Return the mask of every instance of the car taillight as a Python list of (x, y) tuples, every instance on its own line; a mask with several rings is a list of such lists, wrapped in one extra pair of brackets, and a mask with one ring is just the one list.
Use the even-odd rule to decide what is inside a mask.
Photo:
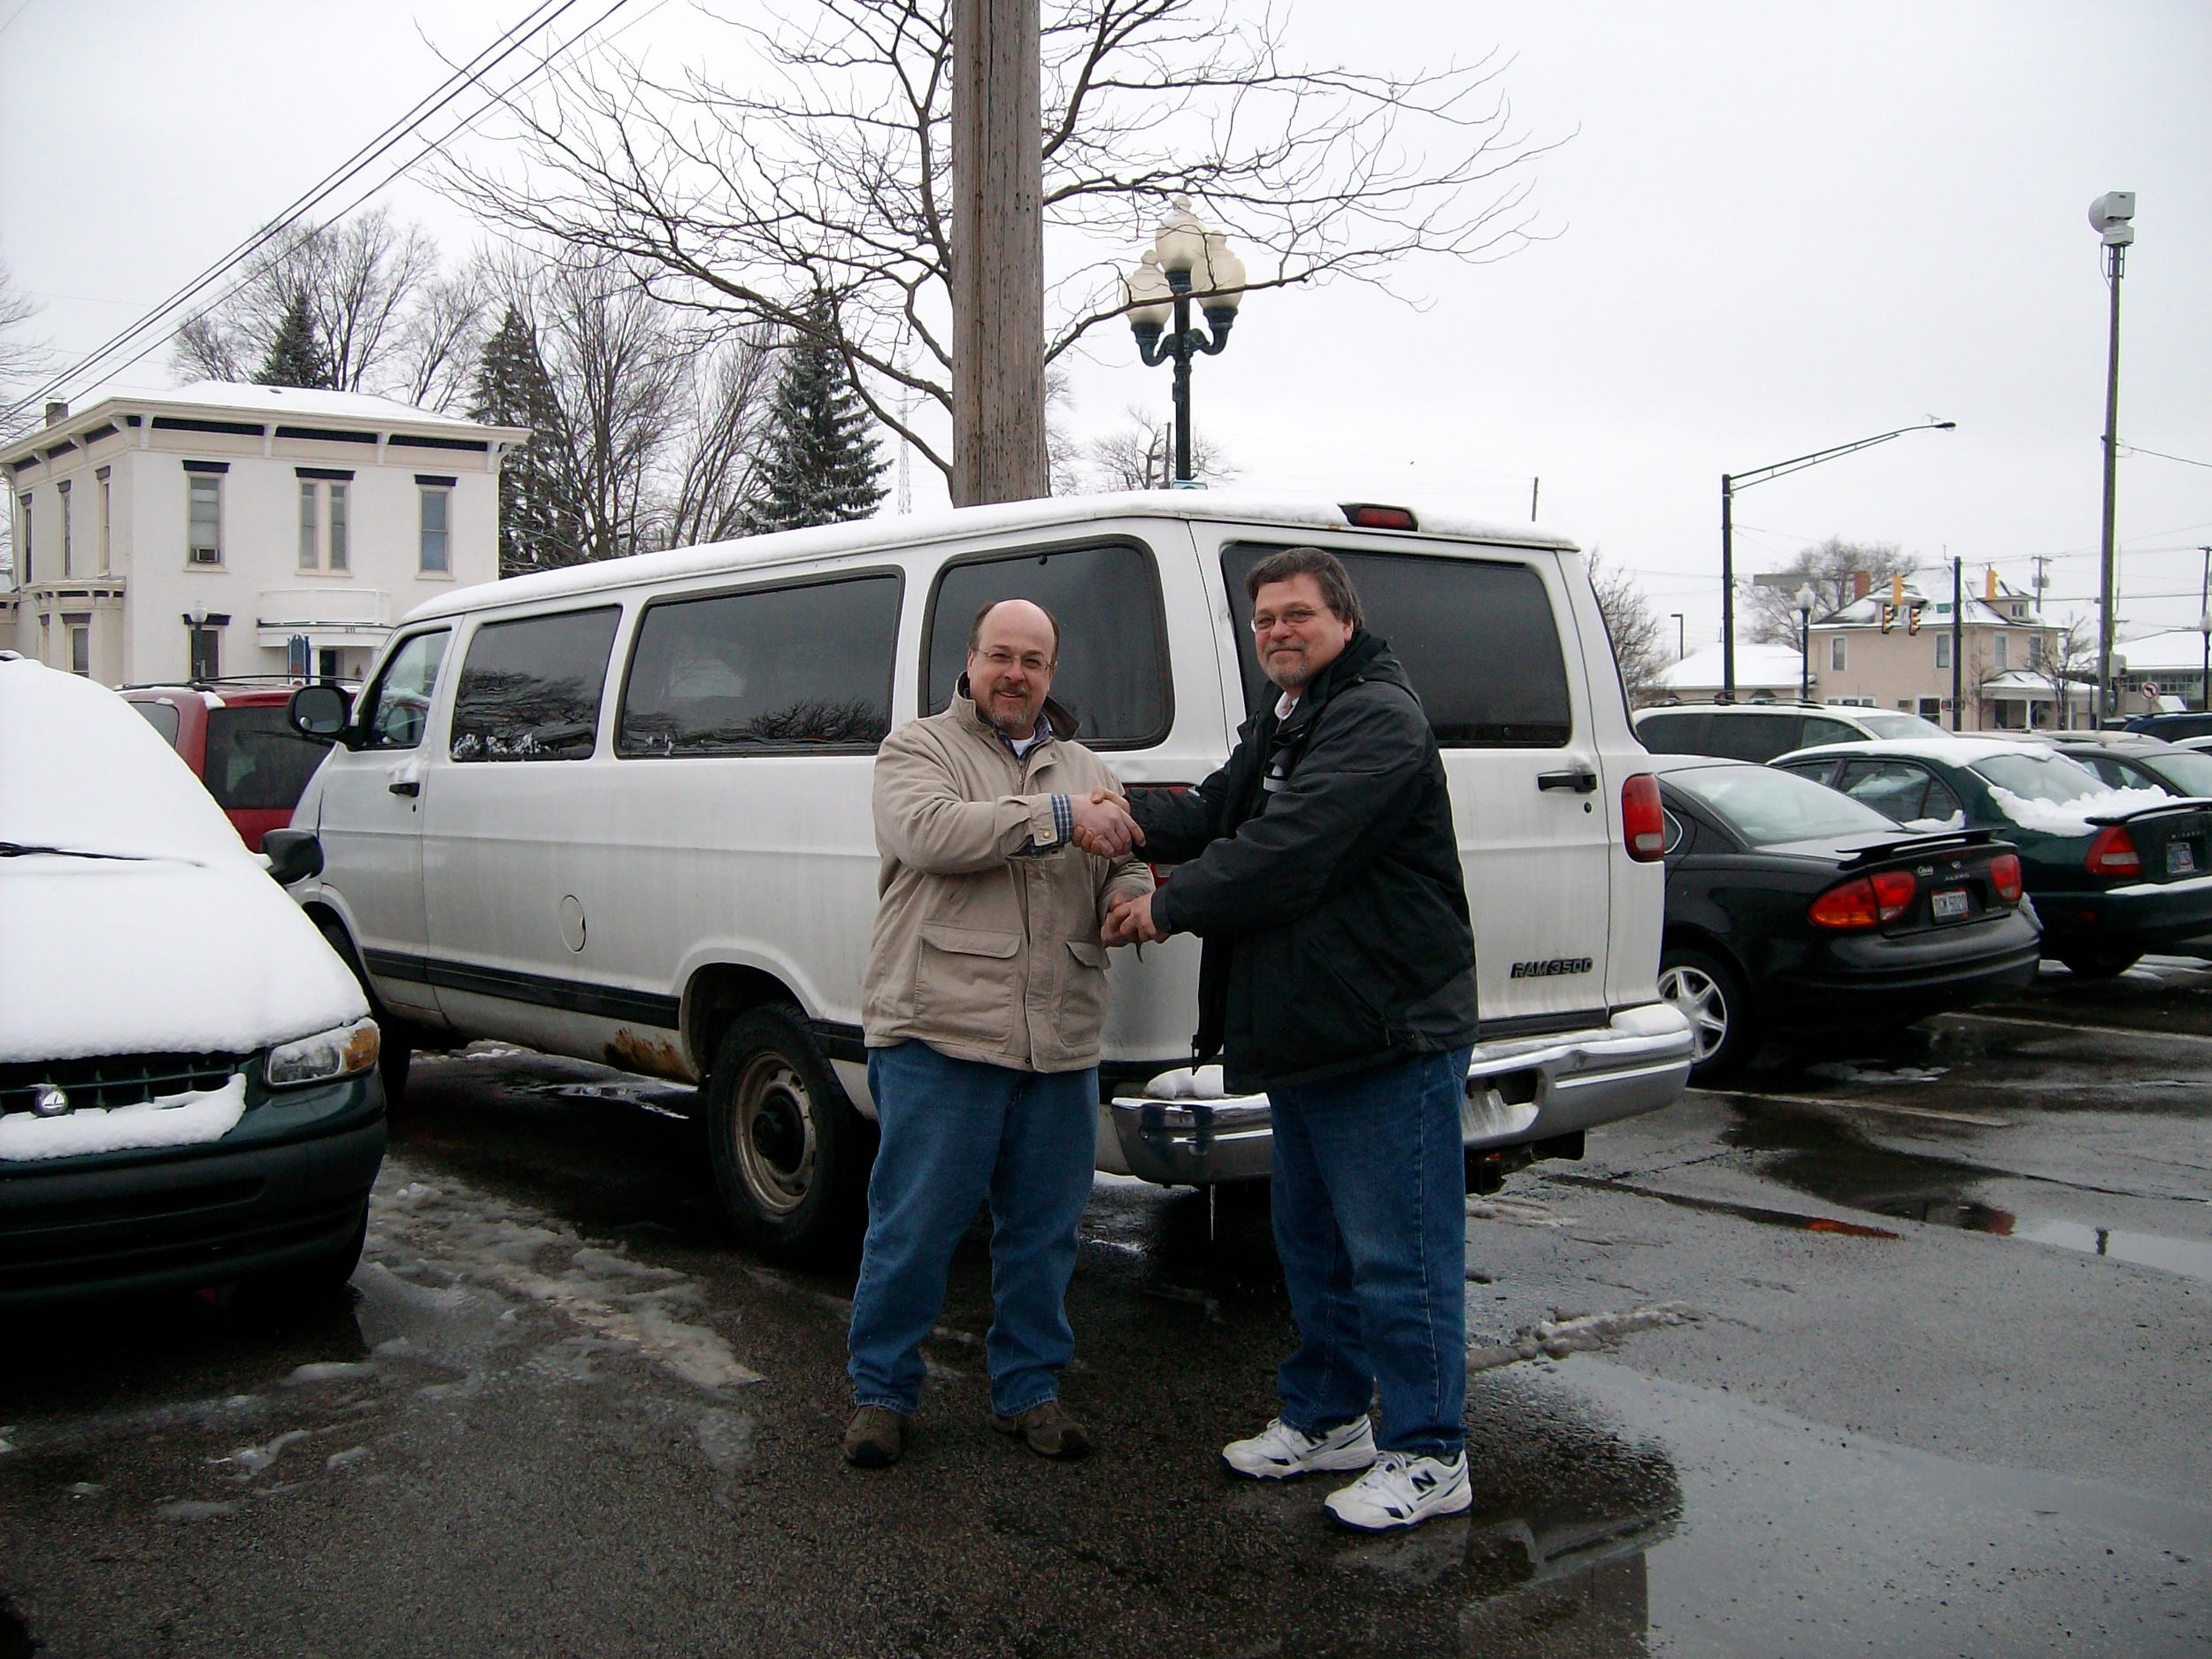
[(2017, 903), (2022, 893), (2022, 866), (2016, 854), (2000, 854), (1993, 859), (1988, 868), (1988, 877), (1999, 899), (2008, 904)]
[(2137, 876), (2142, 873), (2142, 859), (2124, 825), (2111, 825), (2101, 829), (2092, 842), (2086, 856), (2086, 868), (2091, 874), (2108, 876)]
[(1623, 786), (1621, 803), (1624, 833), (1629, 857), (1637, 862), (1653, 862), (1663, 858), (1665, 839), (1664, 817), (1656, 778), (1650, 774), (1636, 774), (1627, 779)]
[(1916, 879), (1908, 872), (1884, 872), (1845, 882), (1820, 895), (1811, 905), (1808, 917), (1816, 926), (1839, 930), (1870, 927), (1896, 919), (1910, 909), (1916, 889)]

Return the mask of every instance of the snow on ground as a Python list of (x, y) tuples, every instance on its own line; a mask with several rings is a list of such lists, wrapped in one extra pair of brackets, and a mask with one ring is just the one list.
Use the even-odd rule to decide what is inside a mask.
[(2151, 807), (2170, 804), (2175, 798), (2156, 788), (2111, 790), (2087, 795), (2061, 803), (2053, 803), (2020, 796), (1999, 785), (1990, 785), (1991, 794), (2000, 809), (2011, 821), (2022, 827), (2062, 836), (2088, 836), (2096, 833), (2090, 818), (2115, 818)]

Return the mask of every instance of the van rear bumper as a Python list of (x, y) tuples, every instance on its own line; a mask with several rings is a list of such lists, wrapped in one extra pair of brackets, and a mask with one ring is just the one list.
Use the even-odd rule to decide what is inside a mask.
[[(1616, 1011), (1604, 1026), (1478, 1044), (1473, 1052), (1461, 1118), (1466, 1148), (1480, 1151), (1549, 1140), (1670, 1105), (1686, 1087), (1694, 1050), (1688, 1022), (1671, 1004), (1662, 1002)], [(1271, 1172), (1271, 1130), (1268, 1098), (1262, 1094), (1210, 1100), (1158, 1100), (1118, 1094), (1108, 1107), (1112, 1129), (1127, 1171), (1138, 1178), (1163, 1185), (1203, 1185), (1263, 1179)]]

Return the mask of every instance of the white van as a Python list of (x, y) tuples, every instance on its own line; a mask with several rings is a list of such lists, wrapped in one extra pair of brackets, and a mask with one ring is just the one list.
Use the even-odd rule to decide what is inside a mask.
[[(700, 1085), (718, 1186), (740, 1229), (768, 1251), (804, 1255), (848, 1236), (859, 1213), (873, 1141), (858, 1010), (879, 871), (869, 804), (873, 751), (893, 725), (947, 706), (979, 605), (1014, 595), (1044, 603), (1064, 629), (1056, 695), (1129, 787), (1194, 784), (1220, 765), (1263, 687), (1251, 647), (1243, 573), (1270, 550), (1307, 543), (1335, 551), (1426, 704), (1444, 751), (1477, 933), (1482, 1029), (1464, 1120), (1471, 1165), (1578, 1153), (1586, 1127), (1668, 1104), (1684, 1087), (1693, 1052), (1686, 1021), (1656, 991), (1664, 883), (1658, 808), (1584, 564), (1569, 542), (1529, 527), (1436, 519), (1396, 507), (1293, 505), (1180, 491), (1061, 499), (839, 525), (569, 568), (460, 590), (418, 608), (396, 629), (356, 706), (326, 686), (296, 695), (294, 724), (337, 745), (303, 795), (293, 824), (319, 834), (324, 869), (295, 895), (363, 975), (395, 1053), (488, 1037)], [(1271, 1167), (1265, 1097), (1221, 1098), (1217, 1069), (1189, 1071), (1200, 944), (1186, 936), (1111, 959), (1098, 1167), (1169, 1184), (1260, 1179)]]

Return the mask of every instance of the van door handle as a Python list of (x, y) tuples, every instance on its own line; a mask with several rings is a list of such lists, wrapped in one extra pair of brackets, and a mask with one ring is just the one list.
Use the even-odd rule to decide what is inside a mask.
[(1594, 772), (1587, 768), (1538, 774), (1537, 784), (1540, 790), (1569, 789), (1579, 794), (1594, 793), (1598, 786), (1598, 778)]
[(420, 792), (420, 781), (413, 778), (392, 782), (388, 785), (388, 791), (396, 795), (417, 797)]

